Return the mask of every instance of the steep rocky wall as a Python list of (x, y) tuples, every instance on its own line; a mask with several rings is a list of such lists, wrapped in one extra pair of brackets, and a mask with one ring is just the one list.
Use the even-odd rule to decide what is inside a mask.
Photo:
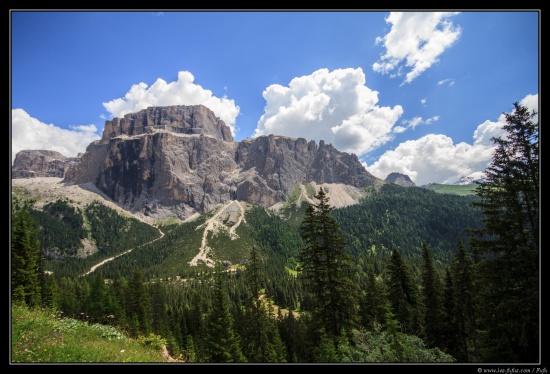
[(115, 118), (109, 121), (106, 121), (101, 142), (103, 144), (107, 143), (111, 138), (123, 135), (128, 136), (140, 135), (153, 132), (157, 130), (161, 130), (190, 135), (208, 135), (226, 141), (233, 141), (230, 128), (209, 109), (202, 105), (187, 106), (179, 105), (174, 106), (158, 107), (150, 107), (135, 113), (127, 114), (122, 118)]
[(54, 177), (63, 178), (67, 169), (69, 169), (71, 165), (77, 162), (77, 158), (69, 158), (56, 151), (44, 150), (24, 150), (17, 153), (11, 169), (12, 178)]

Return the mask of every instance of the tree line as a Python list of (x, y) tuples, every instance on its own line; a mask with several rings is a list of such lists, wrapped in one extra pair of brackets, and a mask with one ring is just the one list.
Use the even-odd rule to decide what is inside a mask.
[[(514, 110), (506, 115), (506, 136), (494, 139), (496, 147), (493, 158), (471, 204), (480, 210), (482, 224), (470, 229), (467, 236), (455, 233), (455, 249), (446, 262), (442, 250), (427, 239), (411, 238), (411, 244), (398, 244), (390, 241), (373, 251), (386, 252), (386, 258), (358, 252), (359, 232), (366, 219), (362, 216), (356, 230), (341, 230), (338, 210), (333, 209), (322, 186), (316, 194), (318, 203), (307, 205), (296, 236), (282, 224), (268, 227), (269, 217), (255, 210), (261, 230), (250, 233), (249, 247), (241, 270), (232, 271), (219, 263), (214, 269), (204, 269), (179, 279), (146, 277), (140, 266), (124, 274), (104, 276), (101, 272), (85, 277), (68, 276), (48, 276), (44, 271), (45, 260), (33, 216), (24, 208), (13, 212), (11, 252), (11, 302), (59, 310), (68, 316), (117, 326), (133, 336), (155, 333), (167, 339), (169, 352), (189, 362), (506, 362), (532, 363), (540, 361), (539, 330), (539, 167), (538, 124), (532, 121), (537, 114), (514, 102)], [(386, 224), (368, 223), (391, 239), (390, 227), (395, 227), (397, 217), (381, 203), (379, 208), (388, 212)], [(436, 214), (429, 219), (420, 214), (432, 236), (442, 229)], [(407, 247), (421, 247), (421, 257), (412, 263)], [(179, 229), (173, 228), (174, 240)]]

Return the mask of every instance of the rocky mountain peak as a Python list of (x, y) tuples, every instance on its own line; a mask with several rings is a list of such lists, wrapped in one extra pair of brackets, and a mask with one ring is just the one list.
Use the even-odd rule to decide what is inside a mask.
[(232, 142), (233, 138), (230, 129), (223, 121), (216, 117), (213, 111), (203, 105), (193, 105), (189, 106), (181, 105), (174, 106), (154, 107), (149, 107), (136, 113), (125, 114), (123, 118), (116, 118), (106, 121), (105, 124), (102, 138), (99, 143), (104, 144), (109, 143), (109, 139), (120, 136), (133, 136), (161, 131), (179, 134), (194, 135), (205, 135), (213, 137), (220, 140)]
[[(81, 185), (91, 183), (120, 207), (135, 215), (146, 218), (154, 217), (160, 220), (175, 217), (185, 219), (197, 213), (203, 214), (234, 199), (265, 207), (269, 207), (286, 200), (298, 186), (306, 183), (347, 185), (357, 189), (374, 184), (376, 179), (362, 165), (356, 155), (338, 151), (330, 144), (275, 135), (263, 136), (238, 142), (234, 142), (229, 128), (204, 105), (191, 106), (152, 107), (106, 122), (102, 139), (91, 143), (83, 154), (74, 161), (66, 164), (56, 176), (63, 176), (65, 183)], [(43, 170), (44, 166), (36, 168), (36, 162), (16, 163), (23, 170)]]
[(385, 181), (405, 187), (412, 187), (416, 186), (414, 182), (410, 179), (408, 175), (400, 174), (402, 173), (392, 172), (386, 177)]

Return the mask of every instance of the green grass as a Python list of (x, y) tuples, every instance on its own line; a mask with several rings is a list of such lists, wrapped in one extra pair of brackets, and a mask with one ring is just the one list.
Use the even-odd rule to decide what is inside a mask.
[(167, 362), (162, 353), (162, 347), (165, 343), (163, 339), (155, 335), (133, 339), (129, 338), (123, 333), (110, 326), (95, 324), (63, 317), (61, 313), (42, 309), (30, 308), (19, 305), (12, 305), (11, 328), (11, 363), (97, 363), (114, 362), (118, 363), (153, 362)]
[(307, 194), (307, 196), (311, 199), (313, 199), (316, 193), (315, 188), (310, 184), (312, 183), (306, 183), (305, 186)]
[(301, 190), (300, 186), (297, 186), (286, 200), (283, 205), (283, 208), (288, 208), (296, 206), (299, 198), (301, 194)]
[(476, 184), (462, 185), (454, 185), (438, 184), (434, 183), (423, 187), (434, 191), (439, 193), (443, 193), (454, 194), (463, 196), (474, 195), (476, 190), (477, 186)]
[(243, 224), (236, 228), (235, 232), (239, 237), (233, 240), (232, 240), (227, 230), (218, 231), (214, 233), (209, 233), (207, 240), (207, 245), (213, 250), (213, 258), (218, 261), (228, 260), (233, 264), (238, 264), (245, 260), (249, 255), (250, 249), (254, 244), (250, 227)]

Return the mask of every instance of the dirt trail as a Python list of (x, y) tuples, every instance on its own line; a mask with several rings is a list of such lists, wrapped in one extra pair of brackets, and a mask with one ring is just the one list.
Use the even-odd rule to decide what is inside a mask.
[(147, 243), (145, 243), (135, 248), (130, 249), (122, 253), (117, 255), (110, 258), (108, 258), (97, 264), (91, 267), (89, 271), (82, 275), (83, 276), (87, 275), (93, 272), (99, 267), (110, 261), (111, 261), (116, 258), (122, 256), (131, 252), (132, 250), (140, 247), (147, 244), (152, 243), (157, 240), (161, 239), (164, 235), (164, 233), (159, 229), (158, 229), (161, 236)]

